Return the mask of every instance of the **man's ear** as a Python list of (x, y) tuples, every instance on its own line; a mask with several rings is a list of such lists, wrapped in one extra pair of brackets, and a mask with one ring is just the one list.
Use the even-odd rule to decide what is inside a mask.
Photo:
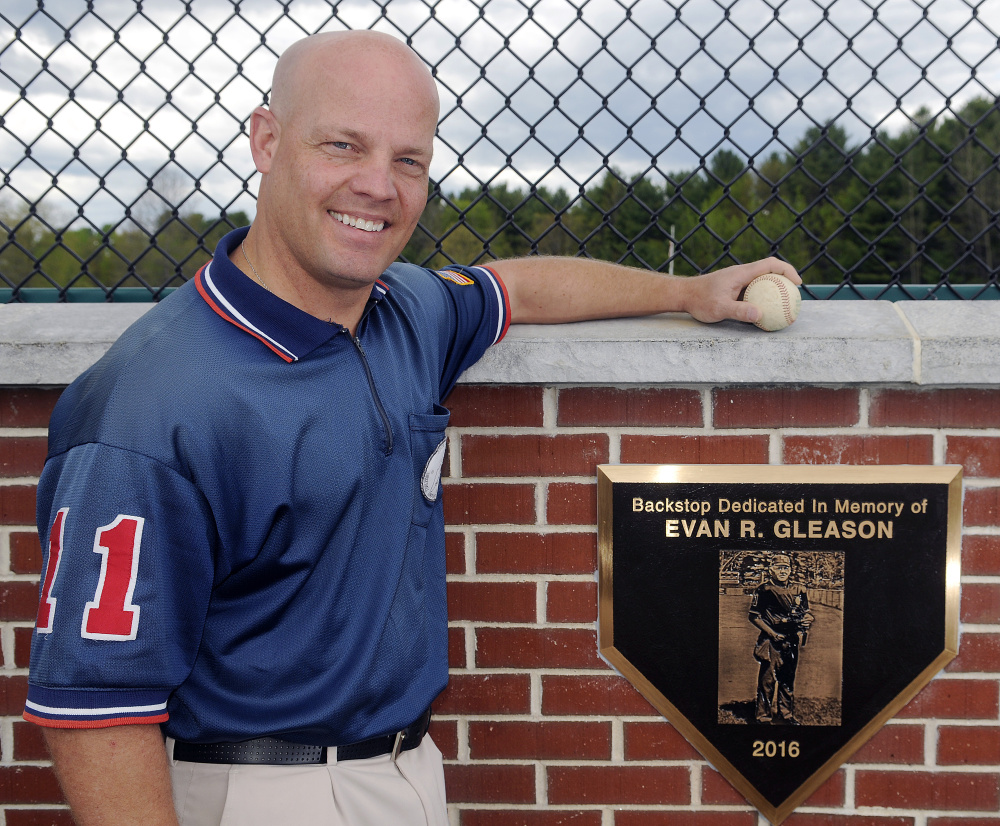
[(280, 124), (274, 114), (269, 110), (263, 107), (256, 107), (250, 117), (250, 144), (252, 156), (257, 170), (265, 175), (270, 169), (272, 160), (277, 147), (280, 134)]

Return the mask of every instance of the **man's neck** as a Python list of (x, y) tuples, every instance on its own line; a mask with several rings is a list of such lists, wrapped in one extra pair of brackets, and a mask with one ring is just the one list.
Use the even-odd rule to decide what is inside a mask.
[(263, 262), (258, 259), (252, 237), (252, 229), (244, 241), (230, 253), (229, 260), (246, 276), (272, 294), (303, 311), (326, 322), (342, 326), (355, 336), (371, 292), (370, 288), (338, 288), (331, 285), (324, 285), (311, 277), (288, 277), (288, 268), (271, 264), (265, 255)]

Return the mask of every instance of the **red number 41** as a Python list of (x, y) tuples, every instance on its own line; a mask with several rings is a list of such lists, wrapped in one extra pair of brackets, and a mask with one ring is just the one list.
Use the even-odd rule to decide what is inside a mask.
[[(113, 522), (98, 529), (95, 536), (93, 551), (102, 556), (101, 569), (94, 599), (86, 604), (81, 625), (81, 634), (84, 638), (103, 640), (135, 640), (141, 608), (131, 603), (138, 569), (139, 552), (144, 519), (139, 517), (119, 515)], [(38, 633), (52, 633), (57, 600), (50, 595), (57, 576), (63, 549), (63, 538), (68, 507), (58, 511), (50, 532), (48, 557), (36, 624)]]

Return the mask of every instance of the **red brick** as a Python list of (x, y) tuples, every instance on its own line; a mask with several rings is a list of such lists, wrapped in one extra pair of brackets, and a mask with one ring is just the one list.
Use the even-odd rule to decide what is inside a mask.
[(962, 571), (964, 575), (975, 576), (983, 576), (1000, 575), (1000, 535), (964, 535), (962, 542)]
[(466, 668), (466, 659), (465, 628), (448, 628), (448, 653), (449, 667), (457, 669), (462, 669)]
[(987, 487), (983, 488), (967, 488), (965, 493), (964, 522), (966, 526), (995, 526), (1000, 525), (1000, 487)]
[(474, 809), (461, 811), (461, 826), (601, 826), (602, 820), (601, 812), (596, 810), (584, 811), (561, 810), (557, 811)]
[(609, 440), (606, 434), (575, 434), (554, 436), (538, 435), (463, 435), (462, 440), (462, 477), (581, 476), (594, 476), (598, 464), (607, 463), (609, 458)]
[(542, 387), (507, 385), (457, 385), (444, 402), (451, 410), (450, 423), (452, 427), (496, 427), (541, 426), (543, 422), (543, 391)]
[(49, 760), (49, 753), (44, 741), (42, 727), (22, 720), (14, 720), (13, 725), (13, 759), (17, 761), (40, 761)]
[(36, 488), (32, 485), (0, 485), (0, 525), (6, 525), (29, 526), (35, 524), (35, 502)]
[(913, 817), (894, 816), (853, 815), (813, 814), (800, 813), (792, 815), (782, 822), (782, 826), (912, 826), (915, 822)]
[(748, 812), (716, 811), (702, 812), (624, 810), (615, 812), (615, 826), (755, 826), (758, 822), (756, 814)]
[(929, 816), (926, 821), (927, 826), (942, 826), (943, 823), (949, 826), (1000, 826), (1000, 819), (996, 818), (984, 818), (972, 816), (966, 817), (937, 817)]
[(433, 717), (428, 731), (433, 741), (446, 760), (455, 760), (458, 756), (458, 743), (457, 722), (435, 719)]
[(783, 461), (787, 464), (885, 465), (898, 464), (930, 464), (933, 460), (933, 435), (885, 436), (873, 435), (861, 436), (839, 435), (835, 436), (788, 436), (784, 438)]
[(851, 763), (892, 763), (921, 765), (924, 760), (924, 728), (918, 725), (894, 725), (884, 726), (863, 746), (850, 758)]
[(446, 532), (445, 537), (446, 569), (448, 574), (464, 574), (466, 571), (465, 534), (450, 532)]
[(605, 387), (580, 387), (563, 389), (559, 391), (557, 421), (559, 426), (643, 427), (700, 426), (704, 423), (700, 392), (692, 390), (669, 388), (620, 389)]
[(623, 434), (621, 438), (621, 463), (705, 464), (766, 464), (769, 459), (769, 437), (765, 435), (747, 436), (656, 436)]
[(811, 795), (803, 802), (802, 806), (825, 807), (843, 807), (845, 803), (846, 791), (846, 779), (844, 771), (837, 771), (832, 775)]
[(512, 628), (479, 628), (476, 632), (476, 665), (480, 668), (605, 668), (597, 653), (596, 633), (590, 629), (534, 629)]
[(649, 760), (701, 760), (700, 755), (674, 727), (665, 721), (659, 722), (624, 722), (624, 754), (626, 760), (642, 761)]
[(1000, 726), (976, 726), (941, 726), (938, 731), (938, 755), (937, 764), (942, 765), (1000, 765)]
[(961, 592), (961, 622), (966, 623), (991, 624), (1000, 622), (1000, 585), (992, 584), (970, 583), (963, 586)]
[(40, 542), (36, 531), (15, 532), (10, 535), (10, 564), (12, 572), (18, 574), (40, 574), (42, 563), (42, 551)]
[(858, 770), (855, 777), (855, 803), (859, 806), (873, 806), (895, 808), (934, 810), (946, 809), (953, 810), (995, 812), (1000, 804), (1000, 786), (996, 775), (951, 772), (943, 773), (920, 772), (870, 771)]
[(5, 803), (25, 804), (44, 803), (62, 803), (64, 799), (60, 790), (53, 770), (49, 767), (27, 766), (2, 766), (0, 770), (0, 799)]
[(33, 627), (15, 627), (14, 632), (15, 648), (14, 652), (15, 656), (15, 666), (19, 668), (28, 668), (30, 660), (30, 651), (33, 633)]
[(546, 599), (546, 618), (548, 622), (589, 623), (597, 620), (597, 584), (592, 582), (551, 581), (547, 584)]
[(859, 390), (810, 387), (804, 388), (720, 388), (713, 391), (713, 424), (717, 428), (837, 427), (855, 425), (860, 419)]
[(0, 677), (0, 716), (13, 716), (20, 717), (24, 709), (24, 704), (27, 697), (27, 677), (19, 675), (6, 677)]
[(915, 698), (899, 712), (898, 717), (905, 718), (972, 719), (996, 719), (998, 712), (998, 683), (994, 680), (956, 679), (935, 680), (921, 690)]
[(664, 804), (682, 805), (691, 803), (690, 782), (690, 770), (686, 767), (603, 766), (562, 767), (547, 768), (548, 784), (548, 803), (555, 805), (586, 803), (608, 805), (620, 804), (637, 805)]
[(535, 583), (485, 582), (453, 582), (448, 583), (448, 614), (451, 621), (464, 620), (487, 622), (533, 623), (537, 618), (536, 600), (537, 589)]
[(0, 583), (0, 621), (35, 621), (38, 612), (39, 594), (39, 586), (37, 582), (27, 581), (6, 581)]
[(9, 428), (40, 428), (47, 427), (53, 409), (64, 388), (47, 389), (27, 388), (2, 388), (0, 392), (0, 427)]
[(21, 810), (8, 808), (5, 812), (6, 820), (6, 826), (74, 826), (74, 821), (68, 809), (31, 809)]
[(701, 799), (704, 804), (713, 805), (746, 805), (746, 800), (722, 775), (706, 765), (702, 772), (702, 778)]
[(619, 716), (660, 715), (625, 678), (616, 675), (606, 676), (573, 676), (547, 675), (542, 677), (542, 713), (546, 715), (610, 715)]
[(458, 765), (450, 764), (445, 766), (445, 774), (447, 793), (449, 803), (532, 803), (536, 800), (534, 767), (517, 765)]
[(546, 505), (546, 520), (548, 524), (596, 525), (597, 491), (597, 484), (553, 483), (548, 485)]
[(484, 722), (470, 721), (469, 726), (470, 757), (474, 760), (499, 759), (556, 760), (611, 760), (611, 722)]
[(1000, 671), (1000, 634), (990, 634), (965, 632), (962, 636), (958, 656), (950, 662), (946, 669), (950, 673), (990, 673)]
[(526, 533), (477, 533), (476, 538), (476, 573), (574, 574), (589, 573), (596, 571), (597, 555), (596, 536), (593, 532), (540, 534)]
[(961, 388), (941, 390), (883, 390), (873, 394), (869, 415), (872, 426), (897, 426), (977, 428), (1000, 427), (1000, 391)]
[(457, 714), (530, 714), (530, 677), (526, 674), (451, 674), (448, 685), (435, 701), (433, 707), (436, 714), (452, 715)]
[(39, 476), (46, 457), (47, 449), (47, 437), (0, 437), (0, 477), (35, 477)]
[(964, 475), (968, 477), (1000, 477), (1000, 438), (957, 436), (949, 435), (947, 441), (946, 463), (951, 464), (959, 464), (963, 466)]
[(479, 483), (475, 484), (447, 484), (444, 488), (444, 514), (446, 524), (534, 524), (536, 520), (534, 486), (526, 484)]

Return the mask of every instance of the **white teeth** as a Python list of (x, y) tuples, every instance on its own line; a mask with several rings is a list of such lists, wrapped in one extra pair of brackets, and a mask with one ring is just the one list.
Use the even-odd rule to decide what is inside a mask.
[(377, 232), (382, 230), (385, 226), (385, 222), (376, 222), (358, 218), (344, 214), (335, 212), (328, 213), (336, 220), (352, 227), (360, 229), (367, 232)]

